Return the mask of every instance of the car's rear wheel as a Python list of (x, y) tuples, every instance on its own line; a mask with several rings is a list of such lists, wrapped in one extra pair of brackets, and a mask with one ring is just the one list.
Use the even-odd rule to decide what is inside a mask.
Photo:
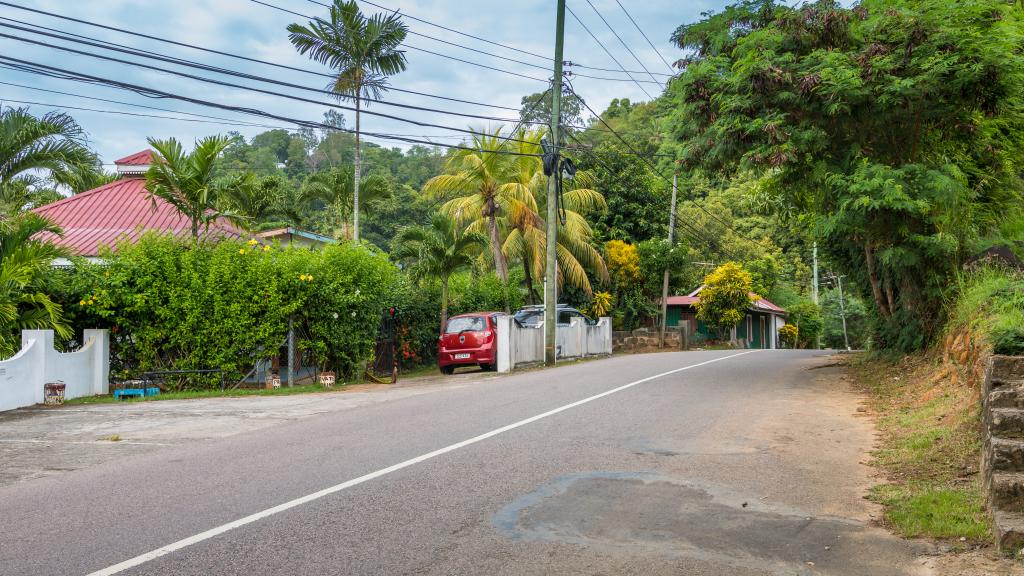
[(447, 375), (451, 375), (454, 373), (455, 367), (456, 366), (450, 365), (446, 366), (444, 366), (440, 367), (440, 371), (444, 374)]
[(495, 368), (493, 364), (480, 364), (479, 367), (480, 367), (482, 371), (493, 371)]

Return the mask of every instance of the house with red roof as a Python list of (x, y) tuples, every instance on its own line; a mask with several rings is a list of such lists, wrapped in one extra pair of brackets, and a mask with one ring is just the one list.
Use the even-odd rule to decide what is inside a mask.
[[(730, 338), (747, 348), (775, 349), (779, 347), (778, 331), (786, 322), (786, 311), (772, 302), (753, 293), (749, 293), (753, 301), (742, 321), (731, 329)], [(710, 339), (714, 337), (711, 330), (696, 318), (696, 305), (700, 299), (701, 286), (686, 296), (670, 296), (667, 300), (667, 309), (666, 320), (668, 326), (686, 325), (688, 333), (699, 338)]]
[[(135, 242), (144, 233), (154, 231), (185, 237), (191, 235), (191, 221), (168, 202), (150, 195), (145, 187), (145, 175), (153, 161), (153, 153), (148, 149), (114, 161), (119, 179), (94, 189), (79, 193), (53, 203), (36, 208), (34, 212), (49, 219), (63, 229), (63, 237), (49, 237), (53, 243), (66, 248), (73, 254), (90, 258), (98, 258), (102, 247), (115, 247), (118, 242)], [(209, 236), (236, 238), (245, 233), (225, 219), (218, 219), (203, 233)]]
[[(191, 221), (168, 202), (150, 195), (145, 187), (145, 175), (153, 161), (152, 150), (144, 150), (115, 161), (118, 180), (32, 210), (63, 228), (63, 237), (48, 235), (52, 242), (68, 249), (72, 254), (92, 259), (98, 258), (102, 247), (115, 247), (118, 242), (135, 242), (145, 233), (154, 231), (185, 238), (191, 235)], [(292, 228), (282, 228), (255, 235), (258, 240), (265, 243), (278, 241), (285, 245), (296, 245), (306, 247), (318, 247), (334, 241), (329, 238)], [(217, 219), (201, 234), (218, 238), (237, 238), (247, 235), (244, 231), (226, 219)]]

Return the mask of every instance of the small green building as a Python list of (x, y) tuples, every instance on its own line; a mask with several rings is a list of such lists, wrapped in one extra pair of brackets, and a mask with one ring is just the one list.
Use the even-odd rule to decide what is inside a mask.
[[(751, 293), (751, 297), (755, 300), (740, 323), (731, 330), (731, 340), (738, 342), (745, 348), (758, 349), (772, 349), (779, 348), (778, 330), (786, 324), (786, 310), (767, 300)], [(667, 302), (667, 326), (679, 326), (682, 322), (687, 326), (689, 334), (694, 335), (698, 338), (710, 339), (714, 336), (707, 326), (696, 318), (696, 307), (702, 287), (685, 296), (670, 296)]]

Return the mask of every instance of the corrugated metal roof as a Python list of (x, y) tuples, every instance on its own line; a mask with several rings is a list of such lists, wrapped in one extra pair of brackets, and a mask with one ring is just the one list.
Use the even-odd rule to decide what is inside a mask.
[(152, 164), (153, 154), (151, 150), (147, 149), (114, 161), (114, 165), (148, 165)]
[[(191, 234), (191, 222), (172, 205), (160, 199), (151, 197), (145, 188), (145, 180), (140, 178), (125, 178), (32, 210), (51, 220), (64, 230), (63, 237), (44, 235), (56, 244), (67, 248), (75, 254), (83, 256), (97, 256), (101, 246), (114, 247), (119, 240), (134, 242), (146, 231), (157, 231), (185, 238)], [(218, 219), (209, 229), (208, 235), (220, 237), (239, 237), (243, 233), (224, 219)], [(127, 158), (136, 158), (137, 154)]]
[[(686, 296), (671, 296), (667, 298), (667, 305), (684, 306), (694, 306), (700, 299), (699, 294), (705, 286), (701, 286)], [(754, 301), (750, 308), (785, 314), (785, 309), (750, 291), (749, 295)]]

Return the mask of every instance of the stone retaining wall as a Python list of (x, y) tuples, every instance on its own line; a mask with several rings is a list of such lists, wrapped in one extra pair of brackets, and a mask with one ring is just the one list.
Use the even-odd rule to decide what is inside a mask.
[[(659, 331), (645, 328), (630, 331), (616, 331), (612, 333), (613, 350), (627, 352), (660, 347)], [(673, 348), (682, 348), (681, 330), (677, 327), (667, 327), (666, 332), (666, 347)]]
[(982, 398), (983, 406), (983, 443), (982, 468), (985, 489), (993, 516), (996, 542), (1001, 550), (1015, 553), (1024, 547), (1024, 357), (1002, 356), (993, 356), (990, 360), (986, 371)]

